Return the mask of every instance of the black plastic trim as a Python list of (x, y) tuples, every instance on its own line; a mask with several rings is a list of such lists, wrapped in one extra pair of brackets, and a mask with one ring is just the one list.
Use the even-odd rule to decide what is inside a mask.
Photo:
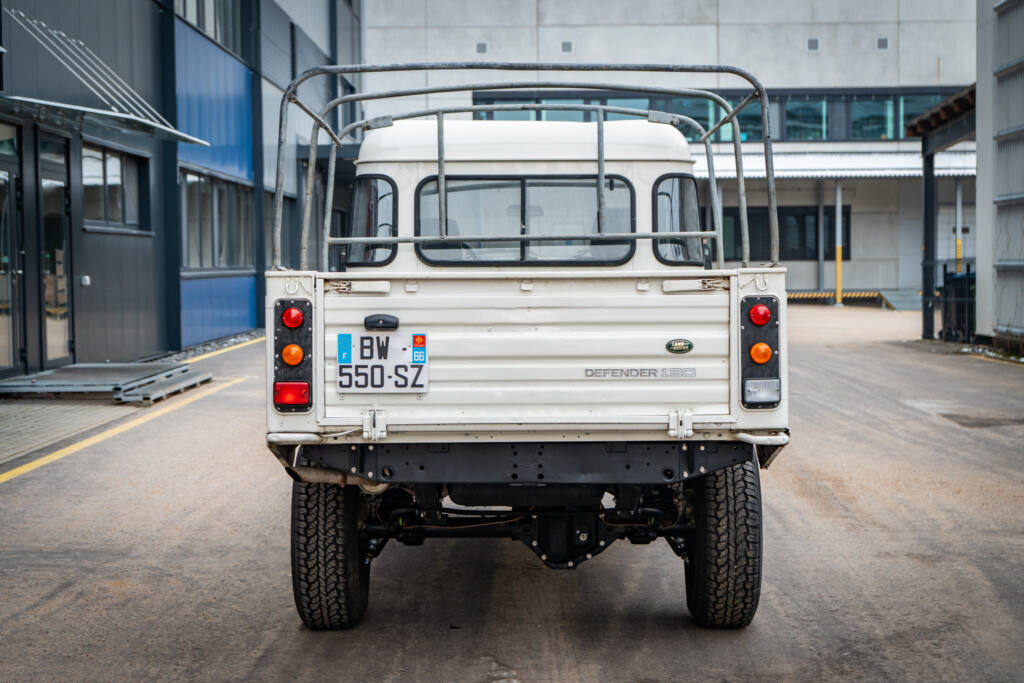
[[(781, 379), (780, 365), (779, 300), (774, 296), (747, 296), (740, 300), (740, 364), (741, 368), (740, 401), (744, 408), (753, 409), (772, 409), (778, 406), (780, 402), (766, 403), (748, 403), (743, 400), (743, 382), (748, 379)], [(773, 350), (772, 358), (766, 364), (756, 364), (749, 355), (750, 347), (759, 342), (767, 343)], [(771, 320), (763, 326), (753, 325), (749, 316), (751, 308), (760, 304), (767, 306), (771, 313)]]
[[(275, 410), (284, 413), (308, 413), (312, 408), (315, 386), (313, 382), (313, 309), (312, 302), (307, 299), (278, 299), (275, 303), (273, 324), (274, 344), (274, 358), (273, 381), (305, 381), (310, 383), (310, 402), (305, 405), (287, 405), (275, 404)], [(289, 366), (281, 361), (281, 353), (285, 346), (295, 343), (305, 351), (302, 361), (297, 366)], [(282, 313), (289, 307), (299, 308), (303, 314), (303, 324), (296, 328), (287, 328), (282, 322)]]

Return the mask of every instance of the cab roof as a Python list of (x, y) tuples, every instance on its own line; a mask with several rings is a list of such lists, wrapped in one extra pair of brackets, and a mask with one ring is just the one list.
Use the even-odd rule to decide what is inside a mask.
[[(543, 121), (451, 120), (445, 122), (445, 157), (447, 161), (573, 161), (578, 160), (595, 161), (597, 157), (596, 123)], [(687, 142), (682, 134), (672, 126), (637, 119), (605, 122), (605, 160), (692, 162)], [(437, 126), (434, 120), (397, 121), (390, 127), (367, 131), (356, 163), (411, 161), (437, 161)]]

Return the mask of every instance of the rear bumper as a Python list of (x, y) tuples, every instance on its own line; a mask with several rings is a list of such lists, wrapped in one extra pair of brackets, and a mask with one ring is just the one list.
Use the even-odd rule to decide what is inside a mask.
[[(544, 486), (560, 484), (647, 485), (666, 485), (695, 479), (707, 473), (761, 456), (762, 465), (765, 457), (754, 444), (738, 441), (715, 441), (595, 442), (551, 442), (415, 444), (309, 444), (301, 446), (301, 457), (305, 461), (359, 480), (384, 484), (504, 484), (512, 486)], [(283, 459), (295, 463), (295, 456), (287, 457), (279, 445), (273, 448)]]

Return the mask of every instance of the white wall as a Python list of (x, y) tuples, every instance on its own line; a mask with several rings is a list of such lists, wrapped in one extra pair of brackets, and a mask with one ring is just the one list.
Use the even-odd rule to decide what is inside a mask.
[(303, 30), (322, 52), (328, 55), (332, 54), (330, 43), (330, 14), (328, 2), (340, 2), (340, 0), (275, 0), (280, 7), (287, 13), (293, 22)]

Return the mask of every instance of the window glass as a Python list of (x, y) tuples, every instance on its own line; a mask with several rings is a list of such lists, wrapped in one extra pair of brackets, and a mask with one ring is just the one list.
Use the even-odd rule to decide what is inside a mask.
[[(709, 101), (704, 99), (692, 97), (688, 98), (673, 98), (669, 103), (669, 112), (687, 116), (695, 120), (707, 130), (710, 126), (711, 111), (710, 106), (715, 106)], [(688, 125), (681, 125), (680, 128), (690, 142), (698, 140), (700, 135), (694, 128)]]
[(139, 222), (140, 209), (139, 204), (140, 197), (139, 166), (138, 158), (127, 155), (123, 159), (123, 179), (124, 222), (130, 225), (137, 226)]
[(785, 102), (785, 134), (787, 140), (822, 140), (826, 138), (826, 101), (822, 99), (791, 99)]
[[(607, 106), (646, 110), (650, 108), (650, 103), (648, 98), (608, 98), (606, 102)], [(606, 120), (638, 120), (638, 116), (624, 114), (606, 113)]]
[[(535, 120), (534, 116), (535, 112), (525, 110), (521, 111), (515, 110), (517, 111), (495, 111), (491, 112), (493, 120)], [(493, 104), (501, 104), (507, 102), (496, 102)], [(509, 101), (508, 104), (512, 104), (515, 102)]]
[[(594, 178), (552, 178), (518, 179), (462, 178), (449, 179), (447, 209), (449, 237), (460, 238), (454, 245), (424, 244), (419, 251), (427, 262), (484, 263), (605, 263), (622, 261), (631, 254), (632, 244), (626, 241), (594, 241), (583, 237), (597, 233), (597, 195)], [(632, 190), (623, 179), (608, 177), (605, 192), (605, 224), (601, 227), (604, 233), (631, 232), (633, 228)], [(431, 179), (421, 186), (418, 196), (418, 235), (438, 235), (437, 182)], [(558, 242), (474, 241), (477, 236), (516, 236), (523, 234), (534, 234), (580, 236), (580, 240), (570, 239)]]
[(939, 104), (943, 98), (941, 95), (936, 94), (934, 95), (905, 95), (900, 97), (900, 118), (901, 124), (899, 133), (900, 137), (905, 137), (905, 127), (914, 119), (925, 113), (933, 107)]
[(66, 141), (62, 138), (55, 138), (41, 135), (39, 138), (39, 153), (40, 161), (56, 164), (64, 165), (66, 162)]
[[(391, 182), (381, 177), (364, 177), (357, 178), (353, 191), (350, 229), (347, 236), (356, 237), (391, 237), (396, 235), (396, 192)], [(346, 263), (353, 266), (381, 264), (391, 259), (397, 245), (348, 244)], [(436, 188), (434, 194), (434, 216), (435, 234), (437, 221)]]
[(199, 197), (198, 210), (201, 229), (199, 235), (200, 244), (199, 249), (200, 259), (197, 265), (204, 268), (213, 268), (213, 197), (211, 179), (204, 177), (200, 177), (199, 184)]
[[(672, 232), (701, 231), (698, 196), (696, 182), (692, 177), (674, 176), (661, 179), (655, 187), (654, 223), (656, 232)], [(659, 259), (675, 264), (692, 264), (703, 263), (704, 258), (700, 239), (694, 238), (681, 239), (655, 240), (655, 248)]]
[[(595, 179), (539, 179), (526, 181), (526, 194), (527, 202), (525, 214), (526, 234), (565, 235), (585, 235), (599, 233), (627, 233), (631, 231), (631, 195), (629, 187), (621, 180), (607, 177), (604, 195), (605, 200), (604, 223), (599, 231), (597, 221), (597, 201)], [(582, 239), (560, 242), (527, 242), (526, 261), (595, 262), (616, 262), (627, 258), (631, 250), (631, 243), (626, 241), (597, 241)]]
[(850, 106), (851, 128), (851, 139), (894, 139), (895, 119), (893, 101), (891, 97), (877, 98), (854, 98)]
[[(579, 111), (543, 110), (540, 112), (541, 120), (552, 121), (569, 121), (580, 122), (584, 121), (584, 114), (587, 112)], [(581, 99), (546, 99), (541, 102), (551, 104), (582, 104), (585, 102)]]
[(123, 222), (122, 185), (121, 158), (118, 154), (107, 151), (105, 155), (105, 164), (107, 199), (107, 221), (119, 223)]
[(9, 156), (17, 156), (18, 152), (18, 146), (17, 127), (4, 123), (0, 123), (0, 155)]
[[(420, 250), (428, 260), (466, 262), (520, 261), (520, 242), (474, 242), (471, 237), (486, 236), (519, 235), (521, 231), (521, 181), (481, 179), (463, 180), (447, 179), (447, 235), (460, 240), (451, 246), (439, 244), (423, 244)], [(437, 180), (430, 180), (421, 186), (419, 194), (419, 235), (439, 236), (438, 189)]]
[(234, 187), (226, 183), (213, 181), (213, 191), (215, 196), (216, 214), (217, 220), (214, 235), (217, 246), (217, 254), (216, 265), (223, 267), (229, 267), (234, 265), (232, 257), (234, 250), (234, 234), (237, 224), (235, 212), (236, 208), (235, 204)]
[(97, 148), (83, 145), (82, 179), (83, 185), (83, 215), (86, 220), (105, 221), (104, 190), (104, 174), (103, 151)]
[[(825, 206), (825, 219), (820, 233), (817, 224), (817, 206), (779, 206), (780, 261), (817, 260), (818, 239), (820, 234), (825, 243), (825, 260), (834, 259), (834, 206)], [(748, 211), (750, 234), (750, 254), (752, 263), (767, 262), (770, 258), (770, 236), (767, 207), (750, 207)], [(737, 207), (729, 207), (724, 210), (724, 240), (726, 247), (725, 260), (741, 260), (741, 238)], [(844, 249), (843, 260), (850, 260), (850, 206), (843, 205), (843, 231)]]
[(200, 177), (193, 174), (184, 174), (183, 190), (185, 197), (185, 206), (183, 211), (186, 223), (186, 245), (184, 266), (189, 267), (199, 267), (201, 263), (201, 218), (199, 209), (200, 203)]

